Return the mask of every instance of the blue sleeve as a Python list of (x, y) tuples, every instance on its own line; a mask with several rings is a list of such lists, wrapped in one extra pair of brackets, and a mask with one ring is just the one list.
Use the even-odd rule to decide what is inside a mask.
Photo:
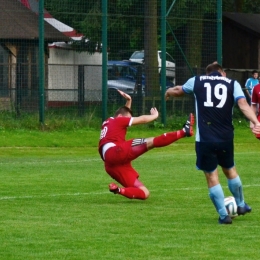
[(245, 98), (245, 96), (240, 84), (236, 81), (234, 83), (234, 93), (233, 93), (235, 101), (237, 102), (240, 98)]
[(193, 93), (195, 81), (195, 77), (191, 78), (182, 86), (182, 88), (184, 92), (189, 94), (192, 93)]

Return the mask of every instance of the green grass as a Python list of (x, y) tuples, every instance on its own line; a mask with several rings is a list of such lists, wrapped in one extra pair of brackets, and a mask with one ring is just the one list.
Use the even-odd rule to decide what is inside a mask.
[[(195, 169), (194, 137), (183, 139), (167, 147), (152, 150), (133, 162), (133, 166), (138, 170), (141, 179), (151, 191), (151, 197), (145, 201), (129, 200), (123, 197), (109, 193), (107, 187), (111, 180), (105, 172), (96, 147), (99, 137), (99, 129), (80, 129), (68, 131), (58, 131), (44, 132), (36, 130), (1, 130), (0, 163), (0, 259), (8, 260), (53, 259), (97, 260), (104, 259), (146, 260), (199, 259), (259, 259), (260, 227), (259, 167), (260, 149), (259, 141), (254, 138), (246, 124), (238, 125), (235, 134), (235, 156), (236, 166), (244, 185), (244, 192), (246, 200), (253, 209), (252, 213), (245, 216), (235, 218), (232, 225), (217, 225), (217, 215), (209, 198), (204, 175)], [(145, 137), (157, 135), (164, 132), (164, 129), (135, 127), (130, 130), (128, 137)], [(226, 196), (230, 195), (222, 173), (220, 176)]]

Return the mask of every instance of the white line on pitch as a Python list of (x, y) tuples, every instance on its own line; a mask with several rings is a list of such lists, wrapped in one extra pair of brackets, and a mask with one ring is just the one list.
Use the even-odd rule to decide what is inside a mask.
[(30, 161), (18, 161), (12, 162), (8, 161), (4, 162), (0, 162), (0, 165), (7, 164), (36, 164), (43, 163), (41, 164), (52, 163), (72, 163), (85, 162), (98, 161), (102, 161), (101, 158), (84, 159), (80, 160), (46, 160), (46, 157), (45, 159), (41, 161), (42, 160)]
[(7, 200), (24, 199), (30, 199), (41, 198), (54, 197), (71, 196), (80, 196), (93, 195), (97, 195), (108, 194), (108, 191), (104, 192), (86, 193), (82, 193), (60, 194), (40, 195), (36, 195), (18, 196), (8, 196), (0, 197), (0, 200)]
[[(25, 199), (29, 199), (44, 198), (53, 197), (72, 196), (81, 196), (94, 195), (98, 195), (109, 194), (108, 190), (103, 192), (99, 192), (81, 193), (76, 193), (58, 194), (35, 195), (19, 196), (8, 196), (0, 197), (0, 201), (3, 200), (8, 200)], [(180, 190), (178, 191), (185, 190), (202, 190), (206, 188), (197, 188), (191, 187), (193, 188), (188, 187), (186, 188), (174, 188), (170, 190)], [(260, 185), (260, 184), (254, 184), (252, 185), (243, 185), (244, 189), (246, 187), (259, 187)], [(165, 191), (167, 191), (167, 189), (162, 189)], [(154, 190), (149, 190), (152, 191)]]

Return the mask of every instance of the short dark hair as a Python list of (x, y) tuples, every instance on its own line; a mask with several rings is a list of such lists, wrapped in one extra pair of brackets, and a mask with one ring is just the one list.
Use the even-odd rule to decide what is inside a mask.
[(256, 73), (258, 73), (258, 71), (257, 70), (253, 70), (251, 73), (252, 75)]
[(133, 116), (133, 113), (131, 109), (126, 106), (123, 106), (121, 107), (115, 112), (114, 117), (116, 117), (120, 114), (122, 114), (124, 116), (128, 114), (128, 113), (132, 114), (130, 115)]
[(214, 71), (219, 71), (219, 72), (223, 71), (223, 69), (221, 65), (216, 62), (214, 62), (210, 64), (206, 67), (206, 73), (207, 75), (213, 72)]

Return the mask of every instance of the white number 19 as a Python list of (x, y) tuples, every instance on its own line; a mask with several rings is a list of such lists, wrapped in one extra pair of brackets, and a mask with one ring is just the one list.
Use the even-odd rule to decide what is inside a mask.
[[(214, 89), (214, 94), (217, 99), (220, 100), (219, 104), (215, 107), (221, 108), (223, 107), (226, 101), (227, 97), (227, 88), (225, 85), (221, 84), (217, 84)], [(211, 83), (205, 83), (204, 86), (206, 89), (206, 101), (204, 102), (204, 106), (209, 107), (213, 107), (214, 104), (213, 103), (211, 99), (211, 96), (212, 88), (210, 84)]]

